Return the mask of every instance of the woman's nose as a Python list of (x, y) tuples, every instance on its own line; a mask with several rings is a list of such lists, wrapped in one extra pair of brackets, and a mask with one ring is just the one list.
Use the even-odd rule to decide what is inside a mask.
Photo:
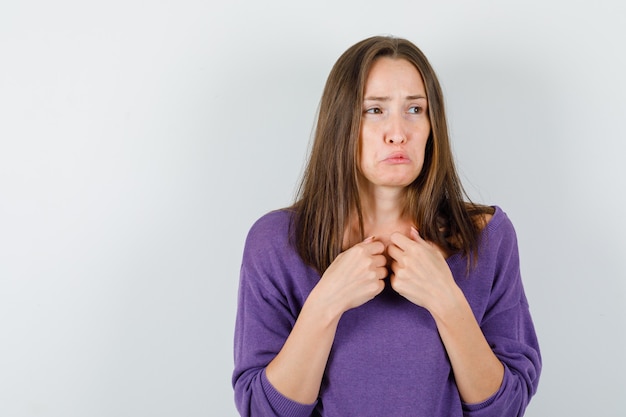
[(400, 115), (394, 115), (389, 117), (387, 130), (386, 128), (385, 142), (389, 144), (402, 144), (406, 142), (407, 138), (406, 131), (404, 125), (404, 121)]
[(406, 142), (406, 138), (404, 135), (398, 136), (391, 136), (391, 135), (387, 137), (386, 142), (389, 144), (402, 144)]

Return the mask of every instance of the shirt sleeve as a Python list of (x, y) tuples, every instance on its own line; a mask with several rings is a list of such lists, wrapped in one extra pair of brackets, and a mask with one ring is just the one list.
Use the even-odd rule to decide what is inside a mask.
[(265, 368), (278, 353), (289, 335), (297, 317), (293, 304), (284, 293), (280, 280), (280, 275), (286, 273), (280, 264), (284, 257), (279, 252), (281, 247), (271, 240), (277, 233), (266, 220), (262, 220), (253, 226), (246, 241), (240, 277), (234, 344), (234, 353), (235, 367), (232, 381), (235, 393), (235, 402), (238, 410), (242, 417), (310, 417), (316, 404), (300, 404), (285, 397), (272, 386), (265, 374)]
[(490, 230), (489, 249), (497, 248), (492, 286), (489, 303), (480, 324), (483, 334), (494, 352), (504, 365), (504, 377), (500, 388), (492, 397), (481, 403), (463, 405), (464, 415), (468, 417), (522, 417), (531, 398), (537, 390), (541, 368), (541, 357), (537, 338), (521, 279), (517, 241), (514, 229), (507, 217), (497, 226), (498, 230)]

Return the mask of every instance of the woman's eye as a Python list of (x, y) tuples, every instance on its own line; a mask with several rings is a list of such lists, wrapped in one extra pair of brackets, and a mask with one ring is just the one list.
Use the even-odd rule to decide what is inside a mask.
[(409, 113), (414, 114), (421, 114), (423, 111), (422, 107), (418, 106), (413, 106), (409, 108)]
[(381, 114), (382, 112), (380, 108), (370, 108), (366, 110), (366, 113), (373, 114)]

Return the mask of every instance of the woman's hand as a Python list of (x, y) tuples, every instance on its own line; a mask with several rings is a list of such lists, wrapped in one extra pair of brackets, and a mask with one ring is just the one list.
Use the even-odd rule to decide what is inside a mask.
[(422, 239), (416, 229), (412, 226), (409, 237), (397, 232), (391, 235), (387, 252), (391, 259), (391, 268), (393, 272), (390, 282), (394, 290), (413, 303), (427, 309), (433, 314), (433, 309), (444, 308), (441, 304), (447, 301), (453, 302), (454, 297), (458, 295), (456, 283), (440, 249), (435, 245)]
[(343, 252), (332, 262), (306, 300), (293, 328), (282, 349), (266, 368), (266, 375), (271, 384), (286, 397), (303, 404), (312, 404), (318, 396), (323, 375), (339, 321), (343, 312), (360, 305), (375, 297), (383, 290), (385, 284), (382, 280), (387, 274), (384, 244), (369, 237), (362, 242)]
[(386, 266), (386, 259), (384, 255), (384, 244), (369, 237), (360, 243), (339, 254), (322, 276), (320, 281), (311, 294), (333, 314), (339, 316), (348, 310), (359, 306), (372, 299), (384, 289), (384, 279), (388, 273)]
[(463, 401), (469, 403), (479, 403), (493, 395), (503, 382), (504, 366), (492, 351), (474, 316), (469, 303), (456, 283), (442, 253), (437, 246), (422, 239), (413, 227), (408, 237), (398, 233), (393, 233), (387, 252), (392, 259), (391, 267), (393, 272), (390, 281), (393, 288), (400, 294), (412, 302), (427, 309), (432, 315), (436, 323), (438, 331), (451, 363), (456, 383)]

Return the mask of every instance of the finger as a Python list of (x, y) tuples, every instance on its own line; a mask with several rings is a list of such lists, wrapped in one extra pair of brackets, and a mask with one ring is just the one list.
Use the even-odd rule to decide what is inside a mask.
[(385, 256), (381, 254), (377, 255), (375, 255), (373, 261), (373, 265), (377, 268), (386, 266), (387, 262), (387, 260)]
[(401, 249), (404, 250), (413, 243), (414, 243), (414, 240), (410, 238), (399, 232), (394, 232), (390, 237), (391, 242)]
[[(366, 249), (367, 247), (367, 252), (372, 255), (382, 254), (383, 253), (385, 249), (385, 245), (381, 242), (377, 240), (372, 240), (368, 242), (365, 241), (361, 243)], [(373, 236), (372, 239), (376, 239)]]
[(389, 273), (389, 272), (386, 267), (387, 266), (381, 266), (376, 269), (376, 275), (379, 280), (382, 280), (386, 278)]
[(387, 247), (387, 252), (390, 257), (395, 260), (397, 260), (404, 252), (404, 251), (394, 244), (392, 244)]
[(424, 240), (420, 235), (418, 230), (413, 226), (411, 228), (410, 235), (411, 239), (412, 239), (417, 242), (423, 242)]
[(383, 253), (384, 249), (384, 244), (381, 242), (376, 240), (376, 236), (370, 236), (365, 239), (348, 250), (351, 250), (358, 247), (365, 249), (364, 254), (369, 255), (374, 255), (378, 254)]

